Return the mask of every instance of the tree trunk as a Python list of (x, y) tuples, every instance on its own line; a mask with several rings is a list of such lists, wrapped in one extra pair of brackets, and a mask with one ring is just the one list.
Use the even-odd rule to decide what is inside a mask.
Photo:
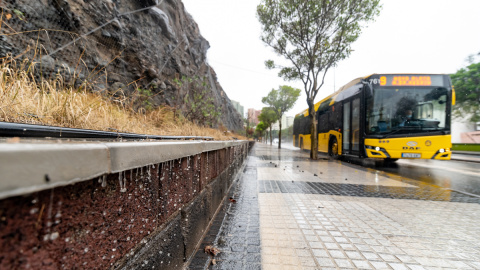
[(273, 142), (272, 137), (272, 127), (270, 126), (269, 130), (270, 128), (270, 145), (274, 144), (273, 143), (272, 140)]
[(312, 123), (311, 124), (311, 147), (310, 158), (314, 160), (318, 160), (318, 140), (316, 112), (315, 111), (313, 101), (309, 102), (309, 108), (310, 110), (309, 115), (311, 119)]
[(282, 132), (281, 134), (282, 128), (282, 124), (280, 119), (279, 124), (279, 141), (278, 148), (281, 149), (281, 142), (282, 134), (281, 136)]

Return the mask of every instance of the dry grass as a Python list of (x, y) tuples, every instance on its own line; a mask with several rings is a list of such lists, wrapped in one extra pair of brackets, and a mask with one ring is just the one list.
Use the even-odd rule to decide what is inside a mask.
[(25, 62), (18, 66), (13, 61), (9, 64), (0, 64), (0, 121), (23, 123), (29, 123), (98, 130), (127, 132), (156, 135), (203, 136), (213, 137), (217, 140), (231, 140), (232, 136), (241, 139), (247, 139), (238, 135), (229, 134), (226, 136), (224, 131), (200, 127), (179, 117), (173, 118), (173, 109), (166, 107), (161, 107), (145, 113), (134, 112), (125, 102), (114, 102), (98, 93), (92, 93), (87, 87), (81, 91), (65, 85), (62, 77), (58, 75), (54, 78), (49, 80), (34, 80), (34, 65), (27, 66)]

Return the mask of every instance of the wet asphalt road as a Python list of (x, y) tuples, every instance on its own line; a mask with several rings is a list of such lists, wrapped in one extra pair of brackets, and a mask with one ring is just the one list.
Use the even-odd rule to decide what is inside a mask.
[(426, 160), (402, 160), (393, 165), (381, 167), (376, 167), (376, 169), (404, 177), (406, 177), (445, 188), (477, 195), (480, 195), (480, 164), (453, 160), (448, 161)]
[[(358, 166), (368, 170), (374, 170), (384, 172), (393, 176), (400, 177), (404, 177), (441, 187), (446, 189), (450, 189), (461, 192), (480, 196), (480, 161), (480, 156), (460, 155), (456, 155), (460, 160), (441, 161), (439, 160), (400, 160), (393, 164), (386, 165), (381, 162), (375, 162), (371, 160), (350, 159), (340, 161), (347, 166)], [(289, 144), (282, 144), (282, 148), (300, 151), (299, 148), (294, 147)], [(328, 158), (323, 154), (318, 155), (322, 158)], [(476, 162), (470, 162), (465, 160), (478, 161)]]

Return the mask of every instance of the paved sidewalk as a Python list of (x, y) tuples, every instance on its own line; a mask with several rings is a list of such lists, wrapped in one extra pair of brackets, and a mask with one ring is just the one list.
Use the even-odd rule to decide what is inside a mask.
[[(190, 269), (410, 269), (480, 269), (480, 199), (410, 179), (371, 169), (325, 159), (310, 162), (307, 152), (284, 149), (280, 150), (265, 144), (257, 143), (250, 154), (246, 168), (232, 194), (236, 202), (229, 202), (224, 218), (216, 228), (218, 232), (209, 232), (216, 237), (202, 244)], [(209, 243), (220, 249), (221, 253), (214, 257), (203, 255), (203, 249)], [(210, 264), (213, 257), (216, 265)]]

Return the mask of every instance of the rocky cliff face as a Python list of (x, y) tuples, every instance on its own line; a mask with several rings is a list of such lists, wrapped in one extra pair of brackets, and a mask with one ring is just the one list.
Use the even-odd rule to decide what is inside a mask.
[[(197, 24), (186, 11), (181, 0), (5, 0), (0, 3), (1, 8), (8, 17), (3, 16), (3, 25), (0, 29), (0, 57), (5, 57), (8, 53), (38, 62), (37, 69), (44, 76), (52, 76), (61, 72), (67, 82), (79, 87), (86, 81), (93, 83), (95, 91), (107, 91), (116, 97), (144, 95), (150, 105), (155, 106), (165, 104), (179, 108), (186, 114), (198, 114), (200, 110), (192, 111), (192, 107), (210, 105), (220, 117), (219, 123), (232, 130), (242, 130), (242, 119), (233, 107), (229, 99), (217, 81), (215, 73), (206, 61), (206, 53), (210, 45), (201, 35)], [(144, 104), (139, 103), (135, 105), (140, 109)], [(204, 111), (207, 116), (214, 112)]]

